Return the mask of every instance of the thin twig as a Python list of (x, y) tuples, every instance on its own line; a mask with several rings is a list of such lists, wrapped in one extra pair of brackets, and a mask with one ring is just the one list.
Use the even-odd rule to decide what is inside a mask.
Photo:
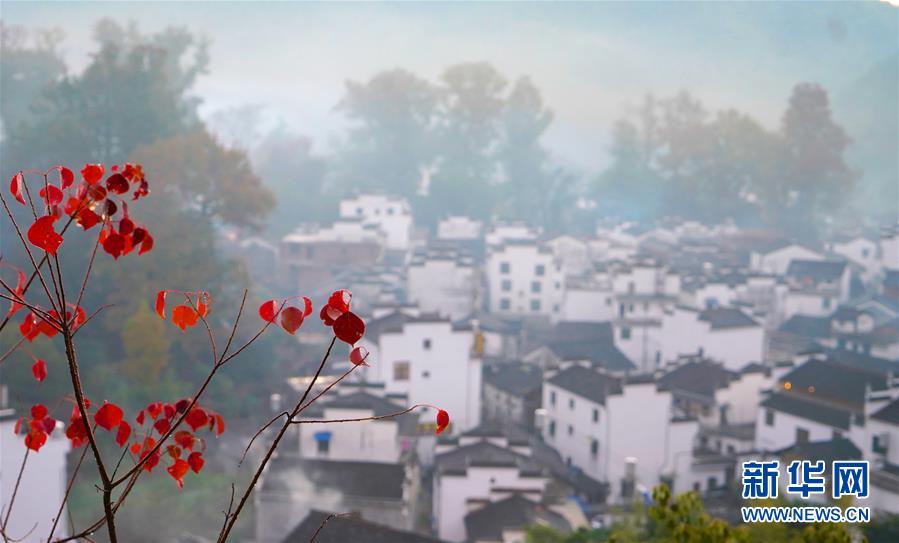
[(52, 525), (47, 541), (52, 541), (53, 536), (57, 527), (59, 520), (62, 515), (75, 481), (86, 455), (88, 448), (84, 447), (72, 475), (69, 480), (62, 500)]

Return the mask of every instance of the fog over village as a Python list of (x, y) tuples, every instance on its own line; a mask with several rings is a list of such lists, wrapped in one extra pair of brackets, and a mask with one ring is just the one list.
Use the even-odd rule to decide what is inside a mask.
[[(153, 193), (135, 214), (152, 227), (155, 248), (140, 260), (92, 259), (93, 241), (65, 239), (82, 253), (66, 283), (78, 285), (87, 265), (96, 279), (83, 290), (84, 306), (104, 308), (79, 335), (85, 387), (97, 402), (112, 394), (128, 413), (191, 395), (207, 369), (206, 330), (170, 327), (154, 314), (153, 299), (161, 289), (211, 292), (216, 313), (203, 325), (226, 334), (246, 288), (250, 320), (264, 301), (308, 295), (316, 307), (294, 334), (265, 334), (211, 384), (204, 401), (229, 421), (226, 433), (203, 441), (204, 472), (188, 473), (182, 491), (167, 476), (148, 476), (117, 515), (122, 542), (210, 543), (234, 504), (232, 479), (247, 485), (276, 428), (258, 428), (290, 409), (309, 386), (314, 398), (266, 466), (230, 540), (250, 543), (361, 542), (548, 543), (618, 541), (689, 541), (656, 533), (661, 485), (742, 534), (728, 541), (810, 541), (800, 526), (741, 526), (741, 465), (751, 461), (854, 460), (869, 462), (871, 522), (845, 528), (854, 540), (899, 541), (899, 9), (885, 2), (769, 3), (22, 3), (0, 2), (0, 173), (8, 180), (21, 170), (100, 163), (141, 163)], [(41, 542), (77, 533), (102, 513), (93, 479), (73, 476), (85, 457), (60, 430), (26, 463), (18, 422), (35, 402), (56, 407), (69, 389), (64, 346), (28, 339), (16, 318), (0, 337), (0, 503), (17, 511), (1, 521), (3, 539)], [(319, 377), (319, 364), (334, 335), (323, 304), (339, 288), (352, 292), (352, 311), (365, 320), (365, 335), (353, 345), (338, 343)], [(28, 265), (15, 230), (3, 223), (0, 265)], [(40, 358), (50, 367), (37, 387), (32, 363)], [(838, 503), (821, 493), (810, 504)]]

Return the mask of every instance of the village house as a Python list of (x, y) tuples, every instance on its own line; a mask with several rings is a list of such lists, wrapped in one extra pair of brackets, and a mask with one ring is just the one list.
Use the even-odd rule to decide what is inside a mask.
[(340, 218), (344, 220), (360, 220), (365, 226), (375, 226), (384, 233), (386, 249), (393, 251), (409, 251), (412, 234), (413, 219), (410, 206), (404, 198), (372, 194), (363, 194), (354, 198), (342, 200), (339, 207)]
[(548, 375), (543, 386), (543, 417), (541, 432), (546, 443), (555, 448), (567, 463), (582, 470), (588, 477), (608, 484), (610, 502), (627, 502), (633, 498), (638, 484), (650, 488), (659, 483), (662, 474), (671, 470), (677, 453), (691, 450), (699, 424), (693, 419), (675, 418), (672, 408), (672, 394), (659, 387), (651, 376), (621, 378), (580, 365), (575, 364)]
[(563, 286), (564, 280), (561, 264), (549, 249), (532, 241), (506, 241), (488, 249), (486, 271), (489, 311), (498, 314), (548, 318), (554, 320), (559, 317), (564, 296)]
[[(563, 501), (566, 494), (556, 483), (547, 467), (532, 457), (530, 447), (526, 441), (514, 442), (492, 433), (482, 436), (476, 432), (472, 435), (464, 435), (449, 443), (439, 444), (434, 463), (432, 506), (436, 534), (442, 539), (455, 542), (470, 541), (472, 536), (482, 536), (480, 522), (472, 520), (468, 523), (478, 533), (468, 535), (466, 517), (472, 512), (518, 494), (536, 503), (552, 503)], [(521, 529), (523, 526), (505, 526), (506, 529)]]
[[(453, 414), (449, 432), (463, 431), (479, 425), (481, 414), (481, 393), (482, 359), (475, 349), (475, 335), (470, 323), (455, 323), (445, 316), (411, 309), (391, 312), (367, 322), (365, 337), (358, 343), (369, 350), (369, 366), (356, 373), (367, 381), (384, 384), (386, 392), (405, 394), (410, 405), (423, 404), (437, 405)], [(418, 411), (422, 422), (433, 426), (435, 414), (431, 408), (422, 408)]]
[(459, 251), (449, 249), (441, 250), (433, 249), (414, 255), (409, 263), (406, 278), (406, 296), (408, 301), (419, 306), (422, 311), (442, 314), (454, 320), (458, 320), (471, 315), (476, 309), (479, 298), (480, 273), (471, 256)]
[(783, 317), (788, 318), (796, 314), (823, 316), (831, 314), (839, 305), (848, 301), (850, 297), (850, 284), (851, 276), (849, 266), (845, 261), (823, 260), (791, 260), (785, 275), (788, 290), (783, 305)]

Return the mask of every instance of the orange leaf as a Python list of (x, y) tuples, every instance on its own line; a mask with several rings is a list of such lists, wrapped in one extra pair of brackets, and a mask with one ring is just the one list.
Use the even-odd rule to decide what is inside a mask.
[(172, 322), (184, 331), (188, 327), (194, 326), (199, 321), (199, 316), (197, 312), (193, 307), (186, 305), (177, 305), (172, 312)]

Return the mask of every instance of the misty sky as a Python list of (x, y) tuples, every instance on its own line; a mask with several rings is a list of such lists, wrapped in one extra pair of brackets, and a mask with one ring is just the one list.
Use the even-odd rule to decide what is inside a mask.
[(819, 81), (835, 94), (863, 75), (875, 63), (897, 53), (897, 9), (884, 4), (840, 3), (610, 3), (576, 4), (495, 3), (485, 4), (433, 3), (360, 4), (286, 3), (17, 3), (3, 1), (0, 6), (3, 23), (62, 28), (65, 32), (64, 57), (76, 72), (84, 66), (93, 47), (90, 28), (100, 16), (138, 20), (143, 31), (180, 23), (212, 40), (210, 74), (202, 78), (194, 92), (204, 100), (203, 114), (246, 104), (263, 105), (269, 122), (284, 121), (292, 130), (313, 137), (319, 150), (327, 150), (342, 134), (343, 121), (333, 109), (347, 79), (365, 80), (379, 70), (401, 67), (434, 79), (446, 66), (459, 61), (490, 61), (510, 79), (530, 74), (557, 117), (545, 140), (559, 160), (591, 172), (603, 167), (610, 125), (628, 106), (638, 103), (647, 91), (665, 95), (687, 88), (714, 109), (732, 106), (751, 113), (770, 126), (776, 125), (792, 86), (800, 80)]

